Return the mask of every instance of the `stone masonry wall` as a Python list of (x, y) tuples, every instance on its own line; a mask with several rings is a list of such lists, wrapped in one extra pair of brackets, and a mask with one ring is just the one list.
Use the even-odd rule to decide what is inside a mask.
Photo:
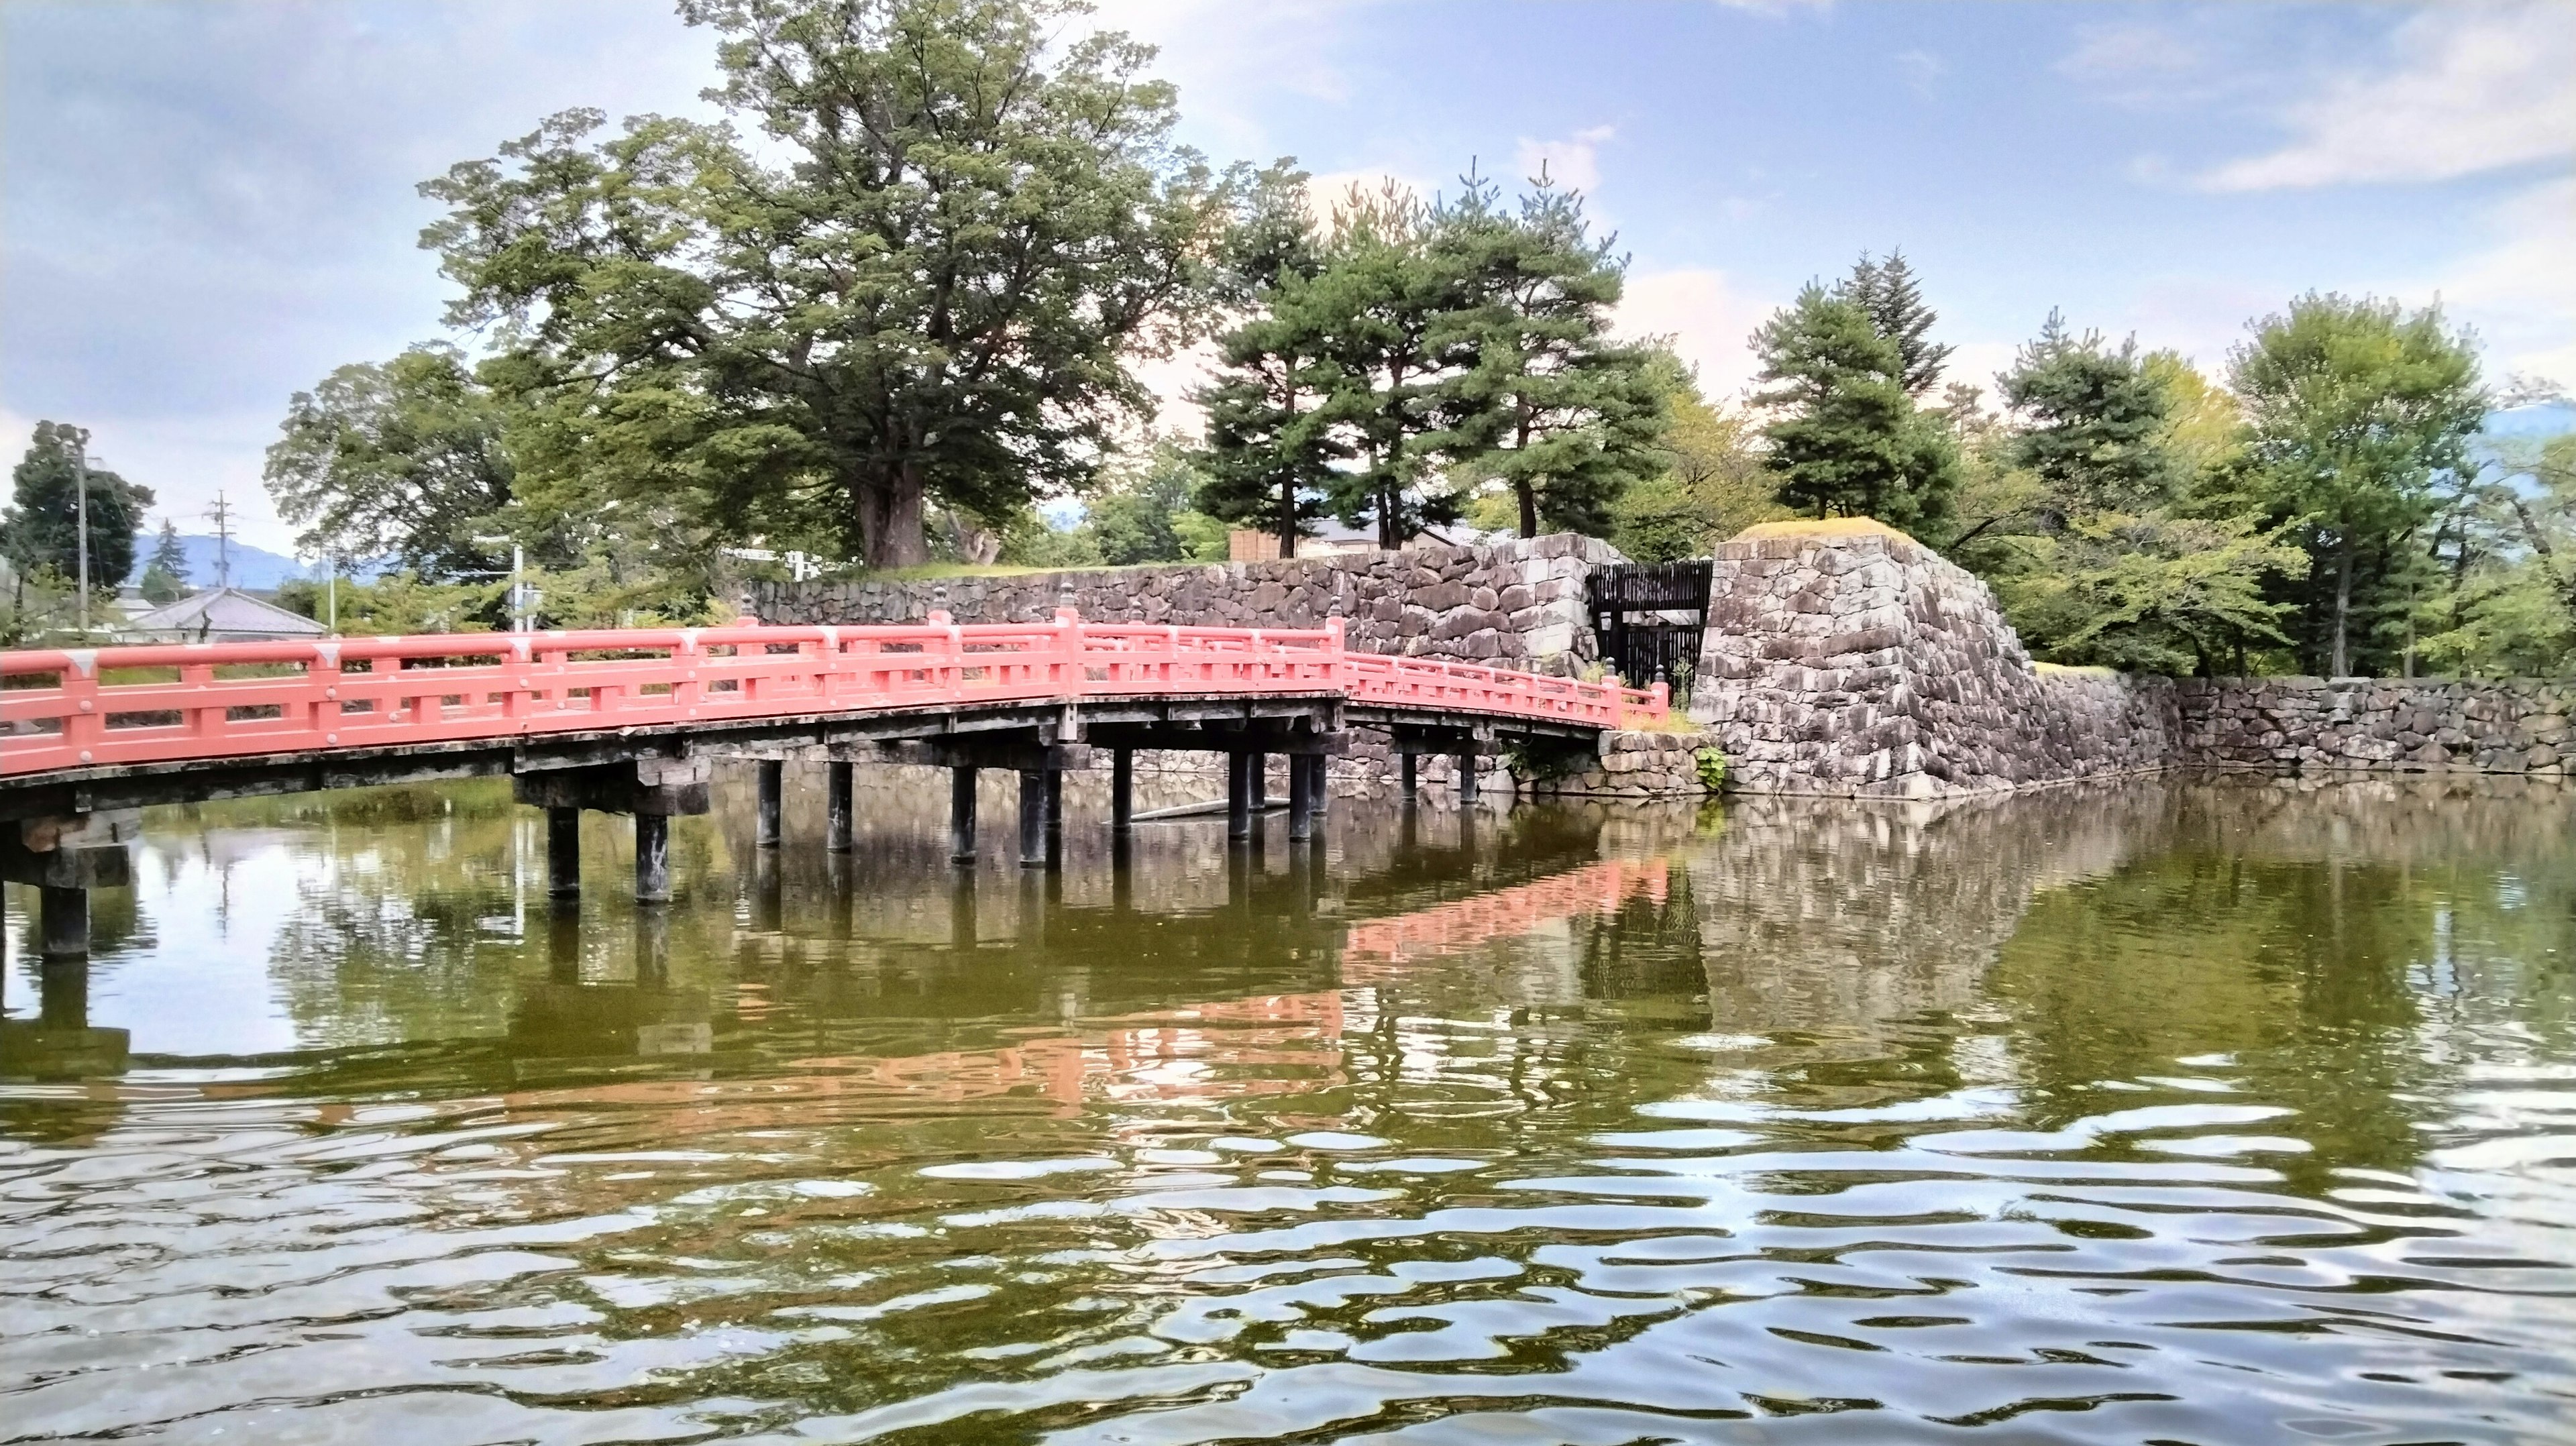
[(1717, 733), (1730, 760), (1730, 786), (1754, 793), (1951, 796), (2174, 768), (2315, 772), (2454, 772), (2564, 777), (2576, 772), (2576, 682), (2276, 678), (2174, 680), (2034, 664), (1981, 582), (1893, 529), (1856, 519), (1759, 526), (1720, 546), (1692, 716)]
[(1606, 543), (1570, 533), (1488, 546), (1429, 546), (1403, 551), (1217, 564), (1170, 565), (928, 580), (754, 583), (745, 602), (764, 621), (795, 624), (917, 622), (944, 596), (946, 609), (960, 623), (1025, 622), (1048, 618), (1066, 593), (1084, 618), (1102, 622), (1307, 629), (1344, 616), (1347, 646), (1375, 653), (1447, 657), (1569, 676), (1597, 655), (1586, 609), (1586, 583), (1592, 568), (1626, 560)]
[(1763, 524), (1719, 546), (1691, 716), (1722, 738), (1732, 786), (1746, 791), (1925, 797), (1984, 792), (2163, 768), (2172, 756), (2179, 727), (2172, 684), (2093, 671), (2034, 667), (1982, 582), (1901, 533), (1861, 518), (1831, 522)]
[(2181, 725), (2177, 760), (2187, 766), (2289, 772), (2411, 772), (2517, 774), (2561, 778), (2576, 772), (2576, 733), (2569, 716), (2576, 711), (2576, 684), (2533, 680), (2341, 679), (2290, 677), (2177, 681), (2175, 685)]

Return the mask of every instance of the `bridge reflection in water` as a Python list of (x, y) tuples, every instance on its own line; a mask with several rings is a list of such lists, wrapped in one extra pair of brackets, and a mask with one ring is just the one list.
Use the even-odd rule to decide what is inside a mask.
[(39, 1439), (235, 1427), (253, 1439), (1021, 1439), (1249, 1440), (1281, 1433), (1713, 1440), (1867, 1411), (1845, 1440), (2076, 1410), (2125, 1438), (2226, 1439), (2357, 1420), (2420, 1440), (2474, 1401), (2501, 1438), (2544, 1438), (2562, 1366), (2565, 1184), (2494, 1159), (2557, 1148), (2527, 1125), (2576, 1063), (2562, 959), (2576, 956), (2575, 815), (2564, 796), (2398, 787), (2082, 790), (1983, 805), (1525, 809), (1499, 821), (1337, 806), (1316, 846), (1227, 848), (1220, 822), (1141, 826), (1128, 842), (1071, 830), (1061, 871), (950, 867), (939, 834), (944, 778), (871, 773), (853, 854), (756, 849), (749, 791), (727, 780), (713, 816), (673, 829), (671, 906), (597, 893), (558, 913), (545, 897), (543, 827), (497, 784), (207, 807), (156, 819), (84, 977), (40, 977), (13, 898), (9, 1025), (130, 1029), (130, 1062), (0, 1085), (0, 1350), (11, 1429)]

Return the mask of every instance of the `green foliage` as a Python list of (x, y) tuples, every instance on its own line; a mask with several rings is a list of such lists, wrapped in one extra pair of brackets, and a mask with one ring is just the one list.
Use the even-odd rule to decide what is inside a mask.
[[(1115, 566), (1198, 560), (1220, 560), (1225, 556), (1226, 532), (1223, 524), (1190, 510), (1190, 502), (1202, 480), (1184, 447), (1166, 438), (1153, 444), (1140, 463), (1114, 478), (1106, 490), (1088, 502), (1084, 527), (1091, 535), (1101, 562)], [(1206, 550), (1211, 532), (1215, 541), (1213, 554)]]
[(1704, 790), (1711, 794), (1722, 792), (1727, 776), (1727, 764), (1724, 754), (1715, 747), (1696, 749), (1694, 760), (1697, 777)]
[(2416, 538), (2442, 507), (2438, 488), (2458, 474), (2487, 407), (2470, 336), (2447, 330), (2437, 307), (2408, 312), (2393, 302), (2311, 293), (2254, 325), (2254, 335), (2230, 355), (2230, 382), (2246, 413), (2249, 434), (2239, 494), (2273, 522), (2290, 524), (2308, 557), (2304, 580), (2285, 595), (2301, 612), (2296, 638), (2308, 667), (2334, 675), (2391, 672), (2399, 662)]
[[(483, 583), (450, 583), (425, 580), (410, 572), (397, 572), (363, 585), (343, 578), (337, 585), (337, 631), (348, 636), (391, 636), (452, 632), (495, 631), (506, 605), (507, 580)], [(329, 583), (308, 579), (293, 579), (281, 585), (275, 596), (280, 606), (318, 620), (326, 618)]]
[(116, 473), (82, 465), (81, 455), (90, 433), (69, 424), (39, 421), (27, 451), (13, 470), (13, 505), (0, 512), (0, 552), (23, 574), (52, 574), (67, 583), (79, 577), (82, 554), (79, 511), (86, 490), (88, 579), (93, 590), (117, 588), (133, 570), (136, 536), (153, 496), (151, 489), (127, 482)]
[(1879, 334), (1870, 312), (1845, 289), (1810, 283), (1791, 304), (1766, 321), (1752, 339), (1767, 388), (1752, 399), (1774, 415), (1764, 427), (1766, 465), (1777, 475), (1780, 502), (1818, 517), (1861, 514), (1928, 537), (1945, 532), (1962, 475), (1957, 443), (1936, 416), (1918, 412), (1905, 380), (1905, 357), (1899, 342)]
[(1992, 578), (2001, 605), (2034, 654), (2052, 662), (2164, 674), (2213, 674), (2251, 645), (2283, 641), (2279, 622), (2288, 609), (2267, 596), (2267, 581), (2301, 562), (2303, 556), (2279, 534), (2241, 516), (2193, 517), (2157, 508), (2143, 513), (2075, 512), (2050, 532), (2016, 538), (2013, 562)]
[(1877, 262), (1864, 252), (1840, 289), (1843, 296), (1861, 308), (1869, 318), (1874, 331), (1896, 349), (1898, 362), (1896, 377), (1909, 396), (1920, 398), (1937, 383), (1954, 347), (1930, 342), (1928, 334), (1938, 316), (1922, 298), (1919, 284), (1900, 249)]
[(1468, 361), (1464, 338), (1450, 322), (1463, 298), (1464, 279), (1444, 238), (1445, 213), (1433, 211), (1391, 180), (1373, 193), (1354, 185), (1335, 210), (1308, 299), (1335, 373), (1334, 392), (1325, 404), (1348, 441), (1352, 466), (1338, 469), (1327, 485), (1331, 509), (1349, 527), (1373, 521), (1381, 547), (1401, 547), (1423, 532), (1458, 520), (1458, 498), (1449, 489), (1423, 486), (1440, 423), (1434, 407), (1440, 386)]
[(720, 105), (763, 135), (756, 151), (725, 126), (646, 116), (603, 138), (599, 112), (574, 109), (422, 188), (450, 212), (423, 235), (466, 294), (450, 313), (457, 325), (498, 326), (535, 417), (519, 450), (522, 498), (574, 512), (600, 494), (660, 507), (708, 534), (855, 552), (877, 567), (925, 561), (924, 508), (932, 499), (988, 517), (1012, 517), (1037, 498), (1085, 487), (1116, 425), (1150, 404), (1128, 361), (1187, 339), (1208, 293), (1211, 261), (1251, 175), (1219, 172), (1172, 142), (1173, 90), (1144, 74), (1151, 50), (1113, 32), (1066, 37), (1084, 9), (1068, 0), (683, 0), (682, 16), (719, 34)]
[(282, 519), (299, 527), (300, 550), (349, 561), (391, 559), (422, 576), (448, 578), (490, 569), (490, 555), (473, 537), (498, 527), (498, 514), (512, 502), (515, 464), (504, 441), (510, 410), (453, 346), (429, 344), (408, 349), (386, 364), (356, 363), (336, 369), (311, 391), (293, 394), (280, 439), (267, 449), (264, 478)]
[(2024, 422), (2004, 446), (2005, 465), (2034, 473), (2053, 501), (2076, 509), (2132, 511), (2159, 506), (2176, 498), (2186, 478), (2181, 460), (2166, 444), (2170, 404), (2163, 383), (2142, 364), (2133, 339), (2112, 352), (2097, 331), (2074, 336), (2060, 313), (2052, 309), (2038, 338), (2022, 348), (2013, 370), (2001, 379), (2001, 401)]
[(1272, 176), (1254, 197), (1250, 221), (1236, 237), (1232, 262), (1249, 315), (1216, 337), (1215, 378), (1192, 395), (1206, 413), (1207, 447), (1195, 496), (1198, 509), (1214, 517), (1267, 530), (1279, 537), (1281, 556), (1294, 556), (1298, 539), (1326, 514), (1337, 479), (1336, 464), (1354, 452), (1332, 401), (1346, 383), (1332, 346), (1332, 307), (1323, 281), (1324, 252), (1305, 207), (1301, 175)]
[(1658, 449), (1664, 470), (1628, 488), (1613, 505), (1612, 541), (1625, 555), (1640, 562), (1662, 562), (1708, 554), (1715, 544), (1756, 523), (1791, 515), (1777, 500), (1774, 477), (1753, 447), (1751, 424), (1741, 413), (1724, 410), (1705, 401), (1690, 370), (1667, 351), (1652, 357), (1648, 375), (1663, 391), (1668, 422)]

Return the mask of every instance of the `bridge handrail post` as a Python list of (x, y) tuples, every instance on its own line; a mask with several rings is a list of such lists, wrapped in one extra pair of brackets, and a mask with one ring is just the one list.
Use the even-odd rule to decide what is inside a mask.
[(1053, 613), (1055, 635), (1054, 691), (1059, 698), (1069, 700), (1079, 697), (1085, 690), (1087, 671), (1083, 661), (1081, 624), (1078, 610), (1069, 606), (1059, 606)]
[(1327, 656), (1325, 662), (1326, 681), (1335, 693), (1346, 693), (1343, 656), (1345, 649), (1346, 626), (1344, 617), (1337, 615), (1327, 618), (1325, 627)]
[(326, 746), (337, 742), (336, 724), (341, 709), (337, 699), (341, 646), (335, 642), (313, 643), (313, 657), (305, 665), (306, 698), (302, 706), (304, 729), (307, 733), (320, 734)]
[(1671, 688), (1668, 681), (1658, 680), (1649, 688), (1651, 716), (1659, 723), (1668, 718)]
[(100, 710), (97, 649), (66, 649), (67, 666), (59, 673), (65, 709), (61, 721), (62, 740), (81, 764), (93, 762), (93, 747), (104, 740), (105, 719)]

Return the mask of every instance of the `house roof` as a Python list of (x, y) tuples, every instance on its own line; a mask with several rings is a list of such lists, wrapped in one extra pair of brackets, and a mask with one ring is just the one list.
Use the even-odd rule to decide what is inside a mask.
[(327, 630), (320, 622), (290, 611), (238, 589), (223, 587), (200, 592), (135, 617), (125, 626), (130, 632), (169, 635), (178, 640), (201, 640), (321, 637)]

